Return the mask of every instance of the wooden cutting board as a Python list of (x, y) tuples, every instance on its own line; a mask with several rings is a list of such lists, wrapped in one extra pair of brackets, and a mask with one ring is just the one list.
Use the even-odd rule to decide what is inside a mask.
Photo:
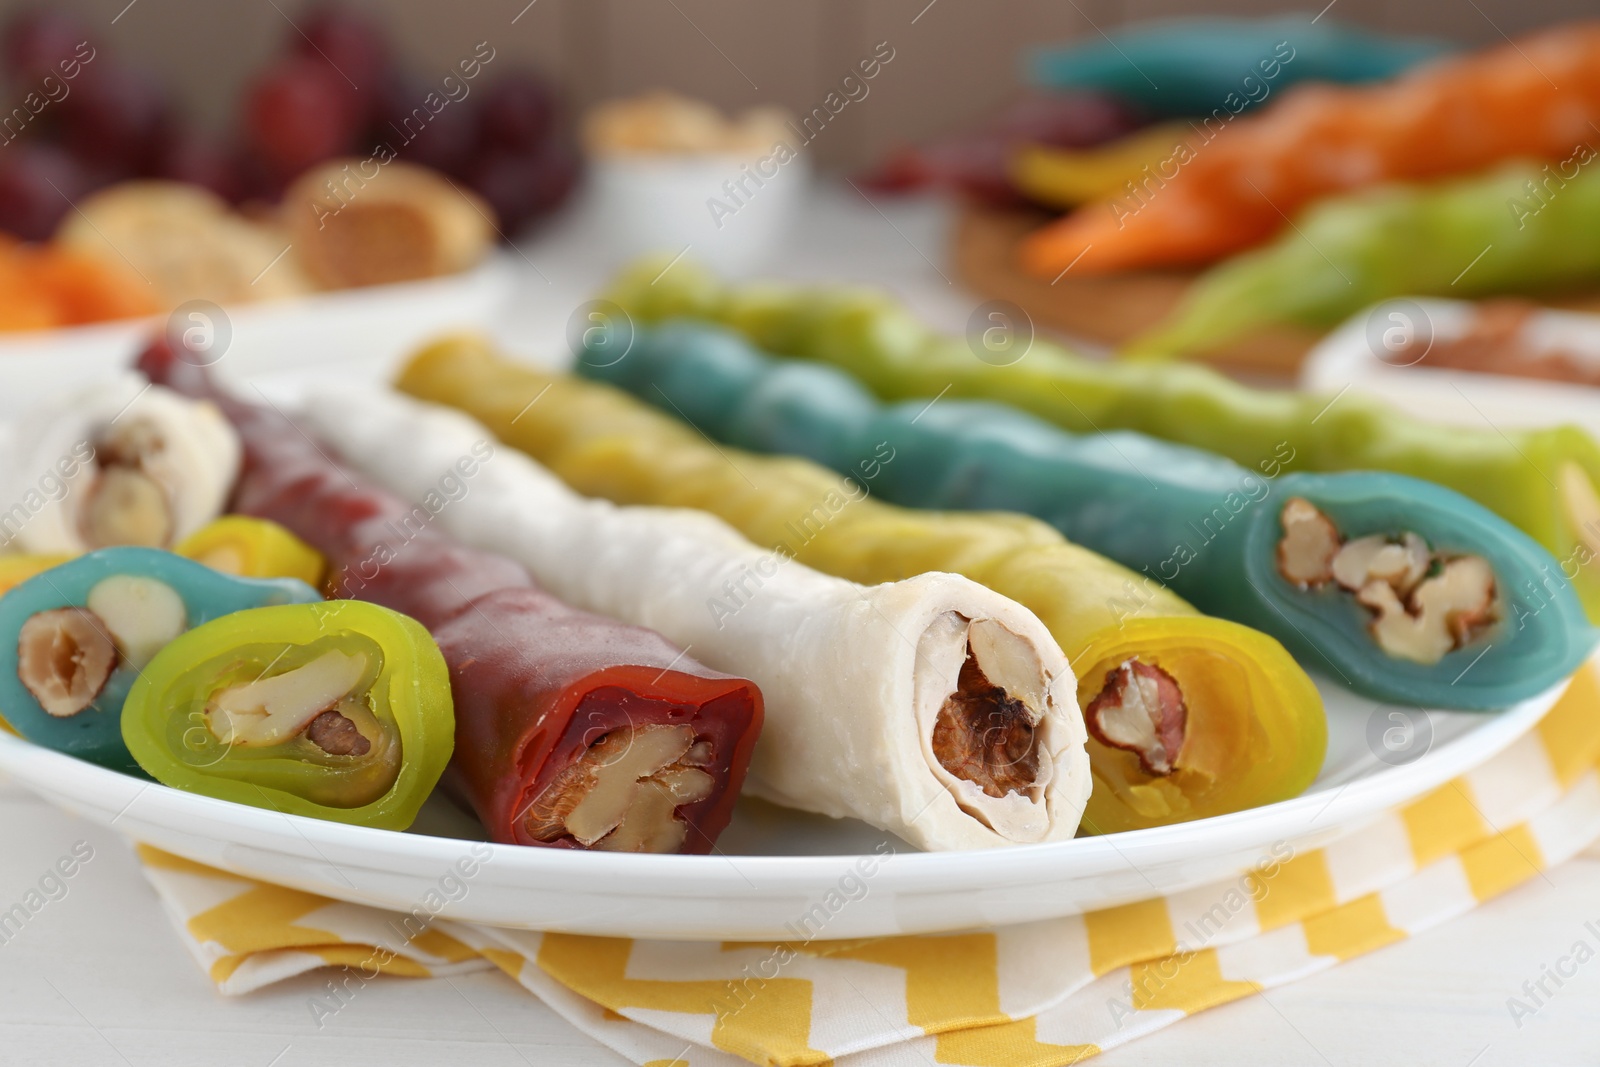
[[(1016, 260), (1016, 246), (1021, 237), (1053, 217), (1041, 212), (1000, 209), (971, 203), (962, 207), (953, 236), (953, 259), (963, 283), (988, 298), (1008, 300), (1022, 307), (1039, 326), (1114, 347), (1149, 329), (1172, 312), (1196, 277), (1193, 273), (1160, 272), (1074, 277), (1070, 269), (1053, 282), (1024, 273)], [(1294, 378), (1302, 360), (1321, 335), (1310, 330), (1288, 327), (1258, 334), (1206, 357), (1221, 369), (1256, 378), (1286, 380)]]
[[(964, 284), (988, 298), (1009, 300), (1026, 310), (1037, 326), (1114, 347), (1149, 329), (1172, 312), (1197, 277), (1196, 273), (1160, 272), (1074, 277), (1070, 269), (1053, 282), (1026, 274), (1017, 263), (1015, 249), (1022, 236), (1054, 217), (1039, 211), (998, 209), (969, 203), (962, 207), (953, 236), (952, 258)], [(1295, 380), (1303, 360), (1322, 335), (1310, 329), (1286, 326), (1260, 332), (1205, 356), (1204, 360), (1232, 374), (1269, 383)], [(1600, 312), (1600, 294), (1589, 291), (1538, 301), (1553, 308)]]

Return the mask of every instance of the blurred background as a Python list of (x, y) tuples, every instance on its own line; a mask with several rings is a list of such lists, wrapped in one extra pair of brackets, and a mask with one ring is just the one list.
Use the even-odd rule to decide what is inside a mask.
[[(1600, 310), (1600, 23), (1582, 0), (1333, 0), (1306, 7), (1247, 1), (1195, 7), (1177, 0), (473, 0), (451, 4), (368, 0), (62, 0), (48, 5), (2, 0), (0, 29), (0, 336), (0, 347), (77, 342), (47, 331), (160, 317), (197, 300), (216, 308), (278, 307), (290, 336), (297, 301), (370, 297), (371, 313), (347, 344), (383, 349), (446, 322), (500, 320), (520, 351), (564, 353), (562, 330), (618, 269), (642, 254), (699, 261), (728, 274), (861, 282), (892, 289), (948, 331), (962, 331), (978, 305), (999, 300), (1018, 330), (1056, 333), (1090, 355), (1204, 359), (1231, 371), (1320, 387), (1427, 365), (1467, 375), (1437, 380), (1463, 421), (1507, 395), (1501, 376), (1600, 385), (1600, 320), (1539, 317), (1545, 310)], [(1419, 306), (1418, 298), (1480, 299), (1482, 306)], [(1506, 417), (1544, 411), (1547, 389)], [(1432, 348), (1436, 321), (1462, 343)]]
[[(1181, 0), (842, 0), (534, 0), (352, 0), (347, 6), (380, 18), (404, 63), (420, 72), (445, 72), (482, 40), (516, 63), (528, 63), (557, 83), (574, 107), (665, 86), (733, 110), (766, 103), (806, 112), (879, 41), (896, 47), (893, 75), (872, 86), (872, 107), (848, 111), (813, 148), (820, 164), (859, 166), (875, 161), (897, 142), (919, 139), (972, 122), (1015, 93), (1021, 85), (1020, 50), (1050, 42), (1093, 38), (1126, 22), (1200, 14), (1316, 16), (1323, 3), (1224, 2), (1199, 5)], [(239, 93), (275, 54), (311, 5), (301, 0), (134, 0), (52, 0), (50, 10), (81, 15), (122, 58), (149, 69), (205, 124), (226, 124)], [(1491, 45), (1546, 24), (1595, 14), (1589, 0), (1336, 0), (1326, 17), (1383, 31), (1445, 37), (1469, 45)], [(38, 6), (22, 0), (4, 0), (0, 14)]]

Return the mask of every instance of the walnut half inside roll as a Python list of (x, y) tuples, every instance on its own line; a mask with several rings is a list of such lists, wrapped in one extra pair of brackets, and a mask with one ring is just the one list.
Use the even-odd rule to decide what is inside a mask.
[(1037, 646), (993, 619), (970, 620), (953, 611), (940, 614), (919, 637), (915, 667), (915, 712), (926, 757), (935, 779), (947, 789), (961, 809), (1010, 842), (1043, 841), (1051, 826), (1048, 797), (1065, 737), (1055, 705), (1058, 697)]

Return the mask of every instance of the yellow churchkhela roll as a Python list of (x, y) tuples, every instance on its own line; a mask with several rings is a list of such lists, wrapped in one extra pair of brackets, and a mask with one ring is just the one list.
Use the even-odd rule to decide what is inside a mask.
[[(1298, 795), (1315, 778), (1326, 748), (1326, 725), (1317, 689), (1279, 643), (1256, 630), (1205, 616), (1149, 579), (1066, 541), (1045, 523), (1014, 514), (912, 511), (871, 499), (871, 482), (894, 455), (887, 447), (863, 456), (849, 479), (804, 460), (753, 455), (714, 445), (693, 428), (606, 385), (548, 373), (504, 358), (484, 339), (463, 334), (438, 341), (415, 356), (397, 380), (405, 393), (463, 409), (511, 445), (533, 456), (581, 493), (625, 503), (699, 508), (716, 514), (751, 540), (818, 570), (871, 585), (936, 570), (963, 574), (1034, 611), (1057, 639), (1079, 678), (1078, 698), (1086, 714), (1094, 788), (1082, 825), (1091, 832), (1111, 832), (1173, 823), (1240, 810)], [(754, 580), (727, 591), (729, 612), (760, 591)]]

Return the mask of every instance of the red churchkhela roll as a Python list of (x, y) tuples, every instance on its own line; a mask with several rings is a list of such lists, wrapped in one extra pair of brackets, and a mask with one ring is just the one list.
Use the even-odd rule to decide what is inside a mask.
[[(705, 669), (655, 632), (579, 611), (540, 590), (523, 568), (504, 556), (472, 550), (429, 528), (430, 511), (364, 485), (276, 408), (244, 403), (217, 388), (204, 368), (181, 359), (160, 339), (140, 357), (139, 367), (152, 381), (217, 403), (239, 431), (245, 453), (232, 510), (277, 521), (329, 558), (331, 594), (370, 601), (413, 617), (433, 634), (450, 668), (457, 728), (451, 783), (469, 801), (495, 841), (528, 845), (706, 854), (729, 821), (762, 721), (762, 698), (754, 682)], [(463, 456), (464, 471), (493, 455), (487, 441), (480, 456)]]

